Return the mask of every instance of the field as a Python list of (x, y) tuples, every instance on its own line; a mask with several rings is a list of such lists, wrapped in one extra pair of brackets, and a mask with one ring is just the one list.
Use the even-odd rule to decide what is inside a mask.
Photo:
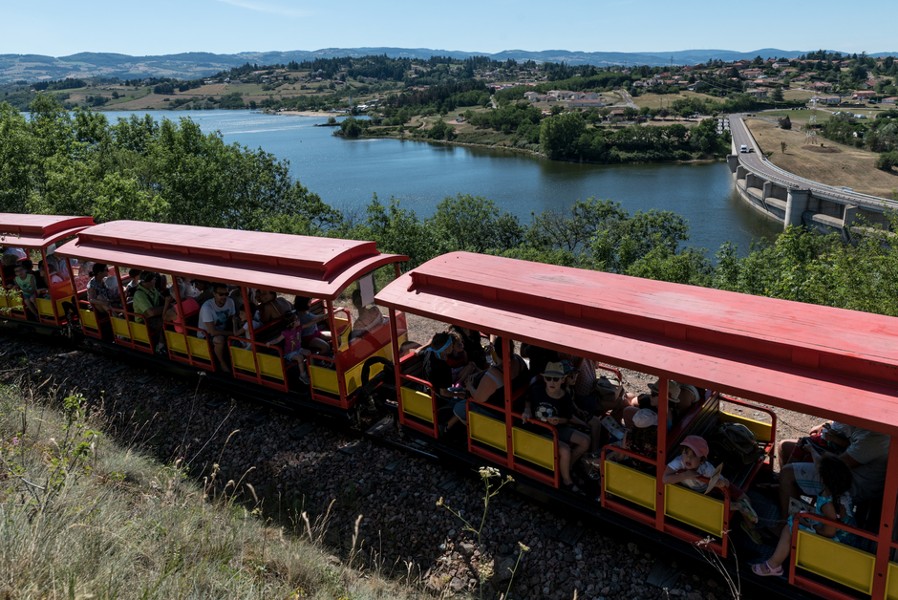
[[(898, 176), (892, 175), (875, 168), (876, 153), (835, 143), (820, 137), (816, 138), (816, 149), (807, 149), (808, 142), (804, 131), (797, 127), (790, 130), (782, 130), (771, 120), (755, 118), (745, 120), (761, 149), (774, 164), (799, 176), (835, 186), (847, 186), (858, 192), (889, 198), (898, 197)], [(785, 153), (781, 152), (782, 143), (787, 144)], [(809, 111), (793, 111), (797, 113)]]
[(653, 94), (649, 93), (633, 97), (635, 104), (641, 108), (646, 107), (654, 109), (667, 108), (671, 106), (673, 102), (679, 99), (690, 98), (696, 98), (713, 101), (720, 101), (720, 98), (696, 92), (683, 91), (677, 94)]

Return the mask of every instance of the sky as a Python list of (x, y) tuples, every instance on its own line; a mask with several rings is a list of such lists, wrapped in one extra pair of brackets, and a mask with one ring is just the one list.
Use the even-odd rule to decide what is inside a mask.
[(456, 0), (448, 3), (429, 0), (356, 1), (330, 2), (323, 0), (158, 0), (151, 2), (128, 0), (29, 0), (25, 1), (3, 0), (0, 4), (0, 54), (38, 54), (62, 56), (84, 51), (145, 55), (198, 51), (219, 53), (383, 46), (471, 51), (490, 53), (507, 49), (646, 52), (703, 49), (750, 51), (765, 48), (788, 50), (832, 49), (847, 52), (898, 51), (898, 1), (873, 0), (856, 5), (830, 0), (818, 0), (813, 3), (760, 0), (745, 2), (713, 2), (693, 0), (554, 0), (549, 2), (525, 0)]

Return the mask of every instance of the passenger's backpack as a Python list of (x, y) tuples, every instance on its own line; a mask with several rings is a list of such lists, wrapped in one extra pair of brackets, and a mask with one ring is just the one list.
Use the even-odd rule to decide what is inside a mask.
[(748, 465), (757, 462), (763, 455), (763, 450), (759, 447), (755, 435), (744, 425), (740, 423), (722, 423), (710, 438), (709, 441), (716, 451), (721, 462), (730, 465)]

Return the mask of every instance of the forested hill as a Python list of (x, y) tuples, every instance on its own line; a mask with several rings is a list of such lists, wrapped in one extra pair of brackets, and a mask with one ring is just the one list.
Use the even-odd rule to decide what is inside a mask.
[(375, 55), (386, 55), (392, 58), (416, 58), (427, 59), (433, 56), (445, 56), (462, 59), (474, 56), (484, 56), (501, 61), (508, 60), (565, 63), (573, 66), (589, 64), (599, 66), (622, 65), (646, 65), (651, 66), (699, 64), (716, 59), (728, 62), (760, 56), (764, 58), (795, 58), (804, 52), (773, 49), (764, 49), (748, 52), (738, 52), (726, 50), (688, 50), (668, 52), (574, 52), (562, 50), (531, 51), (509, 50), (493, 54), (429, 49), (378, 48), (323, 49), (312, 51), (246, 52), (235, 54), (218, 54), (198, 52), (153, 56), (134, 56), (111, 53), (93, 53), (87, 52), (61, 57), (27, 54), (0, 54), (0, 83), (27, 82), (72, 78), (113, 77), (123, 79), (158, 77), (185, 79), (204, 77), (248, 63), (269, 65), (312, 60), (319, 58), (356, 57)]

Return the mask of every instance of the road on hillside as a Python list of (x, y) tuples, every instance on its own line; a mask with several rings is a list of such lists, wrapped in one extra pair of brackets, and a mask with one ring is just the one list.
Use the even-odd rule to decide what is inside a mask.
[[(731, 134), (736, 151), (742, 165), (754, 173), (766, 179), (789, 189), (793, 188), (808, 189), (816, 196), (839, 200), (849, 204), (863, 206), (881, 208), (884, 203), (898, 209), (898, 204), (885, 199), (870, 195), (858, 193), (846, 188), (828, 185), (801, 177), (780, 168), (768, 161), (760, 152), (756, 142), (744, 122), (744, 115), (735, 114), (729, 116)], [(744, 144), (752, 151), (748, 153), (740, 153), (739, 148)]]

